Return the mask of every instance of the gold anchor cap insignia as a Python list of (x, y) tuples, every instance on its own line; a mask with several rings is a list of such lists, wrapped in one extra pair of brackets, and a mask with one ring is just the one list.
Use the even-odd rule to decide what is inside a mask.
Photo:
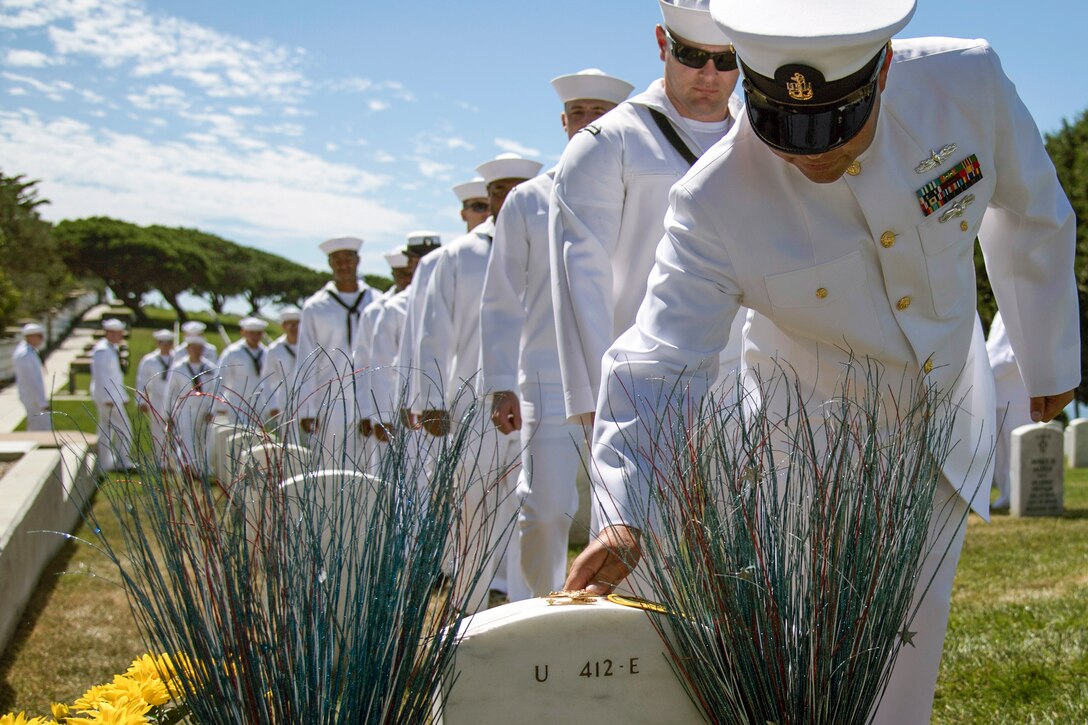
[(812, 99), (814, 94), (812, 86), (800, 72), (795, 72), (786, 83), (786, 87), (789, 95), (793, 100), (807, 101)]

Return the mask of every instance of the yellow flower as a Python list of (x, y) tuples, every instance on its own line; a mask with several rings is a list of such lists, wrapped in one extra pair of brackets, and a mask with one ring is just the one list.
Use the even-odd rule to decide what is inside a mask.
[(38, 717), (28, 718), (24, 711), (17, 714), (11, 713), (0, 716), (0, 725), (49, 725), (47, 720), (43, 717)]
[(122, 697), (117, 702), (100, 702), (97, 708), (92, 709), (82, 714), (80, 718), (67, 720), (72, 725), (86, 724), (105, 725), (145, 725), (149, 722), (146, 716), (151, 707), (147, 702)]
[(68, 705), (61, 703), (51, 703), (51, 710), (53, 718), (59, 722), (57, 723), (63, 723), (69, 715), (70, 711)]

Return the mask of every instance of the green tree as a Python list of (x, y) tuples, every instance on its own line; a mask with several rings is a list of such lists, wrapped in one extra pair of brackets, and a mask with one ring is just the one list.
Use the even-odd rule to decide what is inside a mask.
[(134, 311), (138, 321), (145, 323), (146, 319), (141, 306), (144, 295), (156, 288), (155, 280), (160, 276), (159, 270), (167, 250), (163, 242), (137, 225), (105, 217), (93, 217), (85, 219), (61, 222), (54, 229), (65, 262), (76, 275), (92, 275), (101, 278), (120, 300)]
[(224, 307), (228, 299), (244, 294), (248, 283), (253, 250), (207, 233), (194, 231), (203, 245), (209, 260), (206, 277), (194, 279), (190, 290), (195, 294), (206, 297), (213, 311), (218, 315), (224, 314)]
[(1081, 384), (1077, 391), (1077, 399), (1083, 403), (1088, 403), (1088, 320), (1085, 315), (1088, 310), (1088, 147), (1088, 110), (1081, 113), (1074, 123), (1064, 121), (1060, 130), (1045, 137), (1046, 148), (1055, 166), (1059, 180), (1073, 208), (1077, 218), (1076, 259), (1074, 264), (1080, 304), (1081, 341), (1081, 361), (1082, 369)]
[(211, 273), (210, 256), (216, 253), (220, 243), (230, 244), (219, 238), (190, 228), (173, 228), (154, 225), (146, 228), (147, 233), (156, 238), (162, 248), (161, 264), (153, 281), (154, 286), (175, 311), (180, 322), (189, 318), (178, 299), (182, 293), (207, 286)]
[(40, 217), (38, 208), (50, 202), (38, 196), (37, 181), (27, 180), (24, 175), (6, 176), (0, 171), (0, 325), (7, 325), (18, 317), (37, 317), (61, 301), (73, 283), (59, 253), (51, 224)]

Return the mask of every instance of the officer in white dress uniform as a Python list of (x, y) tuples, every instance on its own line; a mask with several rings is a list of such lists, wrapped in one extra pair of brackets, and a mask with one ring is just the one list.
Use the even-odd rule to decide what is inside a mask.
[(359, 460), (360, 435), (357, 429), (355, 367), (352, 354), (362, 311), (375, 298), (372, 289), (357, 277), (361, 239), (342, 237), (323, 241), (319, 247), (327, 255), (334, 279), (305, 301), (301, 318), (298, 349), (298, 372), (301, 390), (299, 405), (302, 431), (310, 435), (310, 446), (321, 446), (326, 466), (362, 470), (364, 461)]
[(986, 342), (987, 355), (995, 380), (996, 415), (999, 431), (994, 453), (994, 465), (993, 484), (1000, 494), (990, 507), (994, 510), (1007, 510), (1010, 504), (1011, 434), (1017, 427), (1031, 424), (1030, 398), (1022, 377), (1000, 312), (996, 312)]
[[(443, 252), (438, 248), (423, 256), (418, 262), (408, 294), (407, 313), (397, 355), (396, 366), (403, 377), (404, 396), (406, 400), (404, 407), (416, 414), (422, 411), (419, 405), (419, 370), (412, 367), (416, 357), (416, 345), (427, 285), (434, 267)], [(462, 204), (460, 215), (466, 226), (466, 231), (470, 232), (489, 218), (490, 212), (486, 183), (479, 177), (457, 185), (452, 188)]]
[(124, 471), (131, 468), (130, 452), (132, 440), (132, 429), (130, 420), (124, 406), (130, 398), (125, 388), (118, 346), (124, 338), (125, 324), (119, 320), (110, 317), (101, 323), (106, 336), (96, 342), (91, 353), (91, 370), (90, 395), (96, 406), (98, 443), (98, 464), (102, 471)]
[(301, 310), (294, 306), (286, 306), (280, 310), (279, 319), (283, 334), (268, 346), (261, 371), (261, 378), (265, 380), (268, 399), (267, 408), (267, 416), (270, 423), (286, 411), (286, 419), (293, 419), (295, 406), (297, 406), (297, 388), (295, 377), (297, 358), (297, 348)]
[(165, 461), (165, 412), (160, 409), (164, 395), (167, 374), (173, 362), (174, 333), (166, 329), (159, 329), (152, 334), (157, 348), (142, 357), (137, 368), (136, 387), (138, 399), (138, 409), (147, 419), (150, 430), (153, 449), (153, 459), (161, 466)]
[(202, 336), (187, 337), (183, 347), (187, 356), (172, 365), (162, 399), (162, 409), (168, 420), (167, 433), (172, 452), (176, 456), (183, 473), (191, 478), (200, 478), (210, 470), (210, 460), (209, 425), (213, 417), (213, 399), (220, 392), (217, 368), (214, 363), (204, 356), (206, 341)]
[(22, 338), (12, 354), (15, 377), (19, 398), (27, 412), (26, 427), (28, 431), (52, 431), (49, 399), (45, 385), (44, 364), (39, 351), (44, 341), (44, 328), (36, 323), (27, 323), (21, 329)]
[[(625, 445), (621, 426), (638, 414), (630, 402), (652, 391), (654, 377), (667, 380), (713, 372), (715, 352), (726, 344), (731, 317), (742, 302), (753, 311), (746, 338), (744, 370), (766, 370), (776, 352), (797, 376), (809, 410), (831, 397), (852, 352), (880, 363), (889, 374), (921, 377), (960, 403), (952, 435), (955, 442), (933, 505), (956, 523), (969, 507), (987, 517), (989, 471), (973, 450), (991, 445), (995, 431), (993, 386), (976, 311), (973, 252), (977, 234), (1029, 395), (1033, 420), (1049, 420), (1071, 400), (1080, 376), (1076, 285), (1073, 275), (1074, 219), (1034, 123), (986, 41), (938, 38), (888, 41), (912, 17), (915, 0), (805, 2), (801, 0), (713, 0), (711, 10), (732, 39), (744, 71), (747, 113), (730, 136), (705, 155), (672, 191), (666, 229), (636, 324), (615, 342), (603, 364), (609, 376), (598, 404), (593, 453), (607, 527), (576, 561), (566, 586), (608, 591), (627, 569), (602, 546), (637, 549), (635, 501), (647, 492), (639, 453)], [(928, 723), (964, 527), (931, 524), (932, 555), (924, 561), (920, 582), (933, 581), (927, 594), (916, 591), (913, 645), (901, 647), (875, 723)], [(652, 410), (639, 416), (639, 425), (651, 423)]]
[[(518, 436), (499, 434), (481, 408), (471, 419), (467, 417), (469, 406), (475, 397), (483, 406), (485, 391), (479, 387), (480, 350), (480, 309), (484, 281), (494, 233), (493, 219), (489, 220), (444, 248), (429, 281), (420, 326), (416, 367), (420, 370), (421, 424), (428, 433), (437, 436), (447, 435), (452, 421), (473, 428), (472, 439), (478, 442), (479, 458), (475, 446), (462, 463), (459, 485), (465, 493), (465, 509), (472, 523), (463, 527), (474, 536), (486, 531), (487, 538), (480, 537), (481, 542), (498, 543), (507, 521), (513, 518), (516, 508), (512, 492), (517, 479), (508, 471), (517, 458)], [(487, 186), (492, 214), (497, 215), (510, 189), (538, 174), (542, 164), (513, 154), (504, 154), (477, 167)], [(486, 608), (486, 593), (496, 564), (505, 551), (507, 566), (505, 576), (508, 597), (512, 602), (529, 596), (518, 559), (518, 547), (507, 548), (503, 542), (469, 600), (473, 605)], [(501, 505), (493, 517), (482, 515), (498, 501)]]
[[(533, 596), (544, 596), (559, 589), (565, 579), (569, 530), (578, 506), (576, 479), (581, 460), (576, 441), (584, 439), (580, 426), (568, 423), (564, 408), (551, 289), (548, 247), (548, 210), (554, 173), (554, 169), (517, 186), (507, 197), (496, 220), (496, 231), (486, 276), (481, 309), (482, 389), (494, 391), (491, 408), (492, 422), (503, 435), (520, 431), (522, 467), (518, 478), (518, 497), (522, 502), (514, 545), (519, 546), (523, 574)], [(560, 118), (568, 139), (627, 98), (634, 86), (594, 68), (552, 80), (564, 108)]]
[(212, 408), (215, 414), (224, 414), (233, 425), (262, 426), (268, 401), (268, 391), (261, 374), (267, 350), (262, 341), (267, 325), (267, 321), (253, 317), (246, 317), (238, 322), (242, 337), (225, 347), (218, 363), (221, 395)]
[[(203, 337), (207, 327), (205, 323), (197, 320), (191, 320), (181, 324), (180, 329), (183, 339), (196, 336)], [(214, 345), (205, 338), (205, 346), (202, 357), (214, 364), (218, 362), (218, 351), (215, 345)], [(187, 358), (186, 345), (181, 345), (173, 352), (173, 363)]]
[[(550, 226), (550, 260), (559, 352), (567, 415), (584, 423), (591, 421), (600, 383), (600, 361), (607, 348), (633, 322), (661, 234), (670, 188), (706, 149), (727, 133), (741, 104), (732, 94), (739, 74), (728, 38), (713, 21), (703, 0), (659, 0), (664, 25), (656, 28), (657, 47), (664, 64), (664, 77), (576, 135), (567, 145), (556, 171)], [(739, 366), (740, 335), (721, 358), (726, 371)], [(738, 314), (737, 329), (743, 324), (743, 315)]]

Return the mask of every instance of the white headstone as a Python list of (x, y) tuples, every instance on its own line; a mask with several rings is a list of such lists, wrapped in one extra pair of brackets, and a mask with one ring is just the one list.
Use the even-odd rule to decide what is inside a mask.
[(1010, 476), (1010, 513), (1014, 516), (1061, 516), (1064, 510), (1064, 479), (1063, 434), (1048, 424), (1033, 424), (1016, 428), (1012, 433)]
[(595, 597), (583, 605), (562, 599), (530, 599), (487, 610), (466, 619), (457, 648), (453, 674), (446, 684), (447, 697), (441, 725), (494, 725), (512, 723), (668, 723), (672, 725), (704, 722), (671, 668), (662, 641), (646, 611)]
[(1050, 421), (1045, 424), (1046, 426), (1050, 427), (1059, 432), (1064, 432), (1064, 427), (1060, 420), (1055, 419)]
[(222, 449), (214, 462), (216, 466), (216, 477), (225, 484), (231, 481), (242, 472), (241, 468), (245, 452), (251, 448), (264, 442), (263, 437), (259, 431), (251, 427), (235, 427), (223, 437)]
[(1064, 433), (1064, 441), (1066, 461), (1066, 466), (1070, 468), (1081, 468), (1088, 467), (1088, 419), (1078, 418), (1070, 422)]
[(209, 457), (211, 469), (217, 476), (226, 469), (225, 460), (226, 440), (228, 436), (235, 432), (235, 426), (227, 422), (225, 418), (217, 417), (210, 424), (211, 453)]
[(252, 471), (263, 480), (279, 483), (316, 467), (316, 464), (310, 466), (312, 455), (308, 449), (292, 444), (272, 441), (253, 446), (239, 456), (239, 468), (245, 475)]

